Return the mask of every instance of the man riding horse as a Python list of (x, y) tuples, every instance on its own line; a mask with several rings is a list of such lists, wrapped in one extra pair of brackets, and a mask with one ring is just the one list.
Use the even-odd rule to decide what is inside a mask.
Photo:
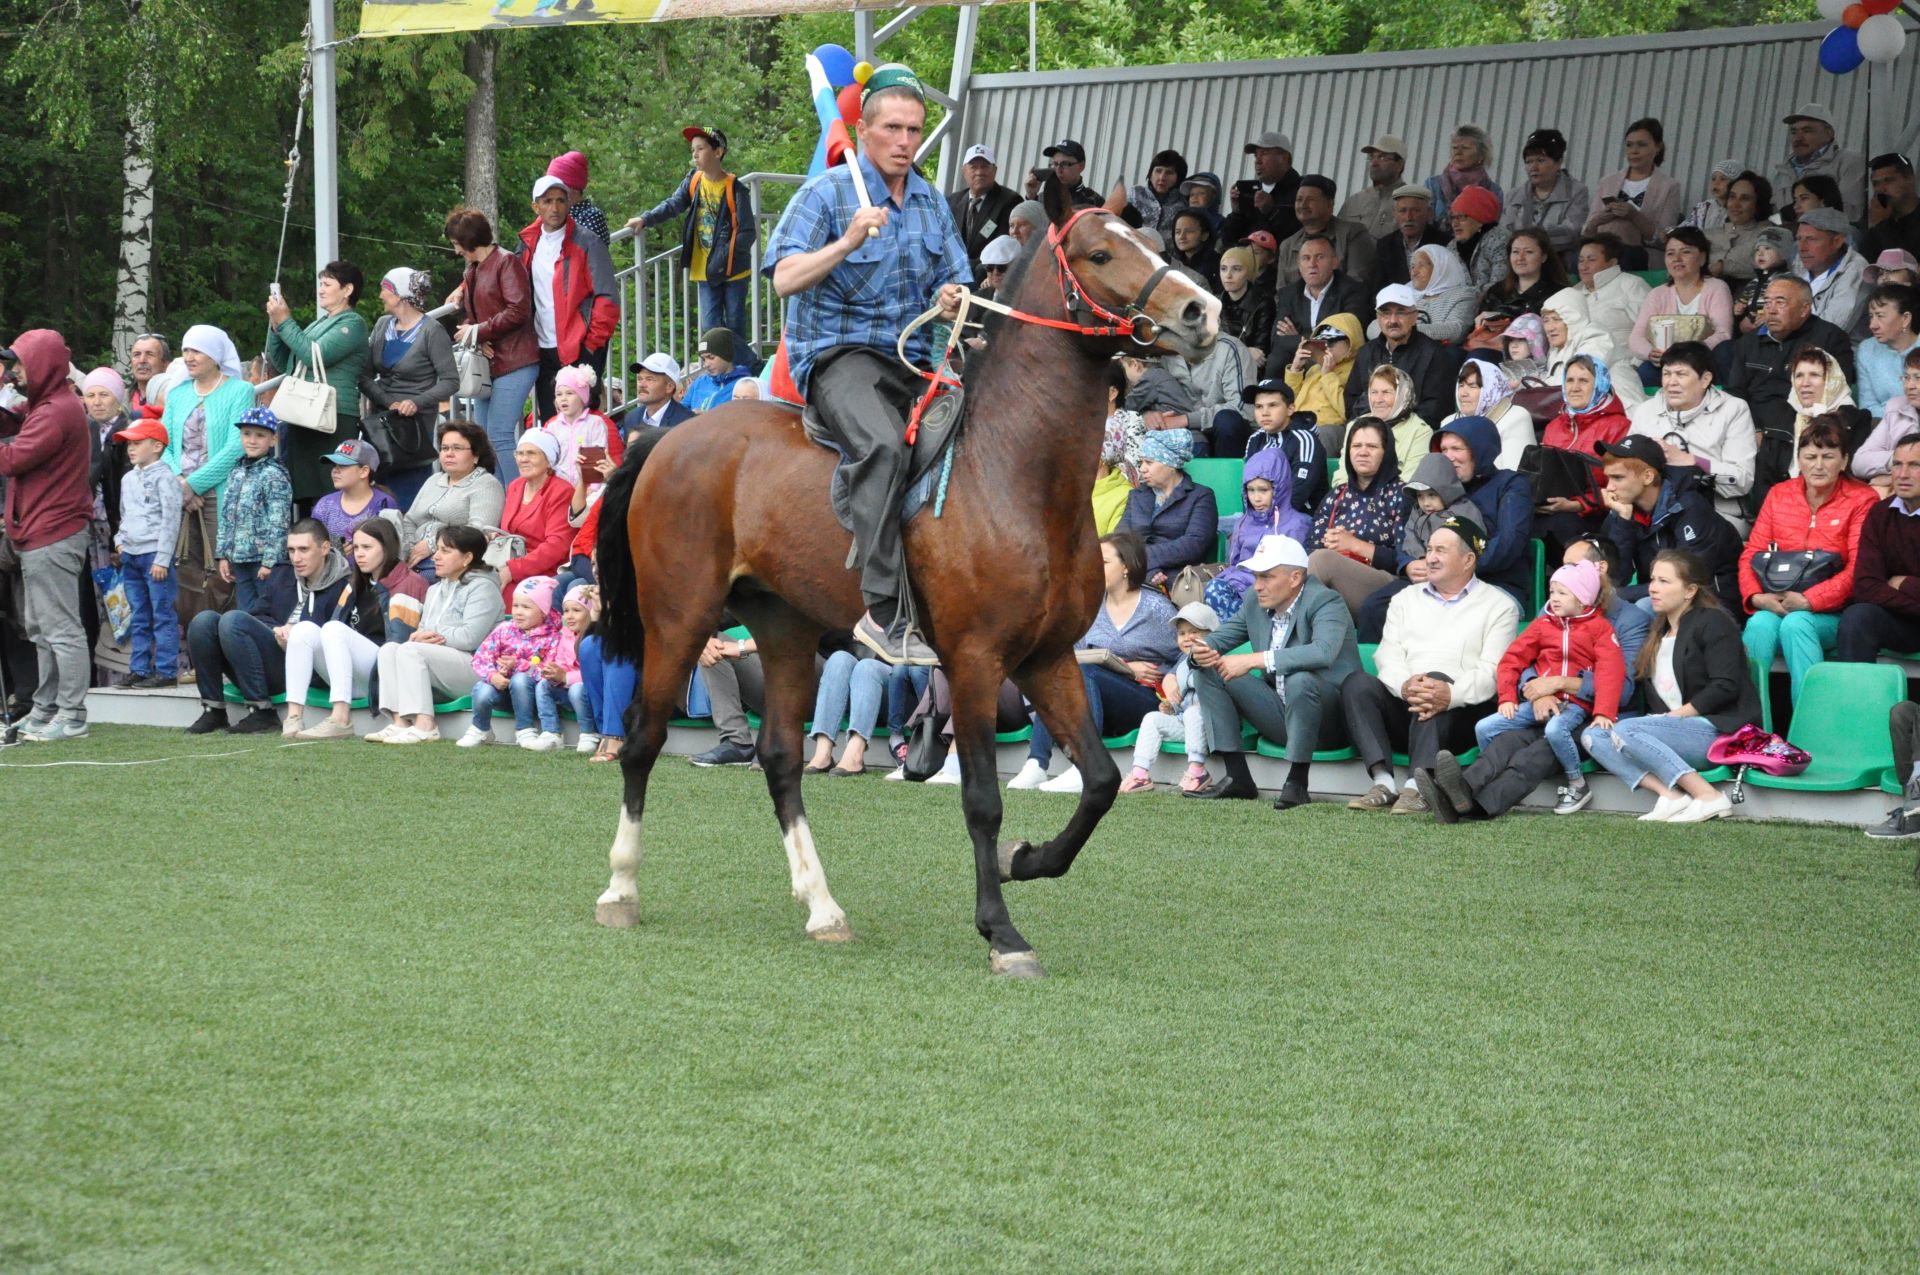
[[(957, 315), (962, 285), (972, 282), (968, 256), (944, 201), (912, 167), (926, 117), (924, 88), (908, 68), (890, 63), (875, 70), (863, 89), (859, 155), (807, 182), (788, 205), (768, 245), (763, 268), (787, 303), (786, 338), (790, 375), (846, 458), (854, 548), (867, 610), (854, 629), (854, 637), (893, 664), (935, 664), (935, 654), (911, 628), (899, 514), (909, 477), (910, 449), (904, 441), (908, 415), (927, 382), (897, 358), (896, 341), (906, 325), (936, 302), (949, 321)], [(924, 367), (933, 354), (926, 328), (914, 332), (906, 347), (909, 357)]]

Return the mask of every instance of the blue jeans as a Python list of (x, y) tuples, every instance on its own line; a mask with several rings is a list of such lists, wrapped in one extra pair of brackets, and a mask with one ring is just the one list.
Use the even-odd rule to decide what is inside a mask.
[(121, 567), (123, 588), (132, 613), (130, 672), (140, 675), (155, 674), (171, 679), (177, 675), (180, 634), (175, 608), (178, 585), (176, 572), (170, 569), (165, 581), (153, 581), (149, 574), (155, 554), (123, 554)]
[(602, 658), (600, 636), (592, 635), (578, 641), (577, 655), (582, 675), (582, 684), (586, 687), (591, 716), (601, 735), (624, 738), (626, 714), (635, 689), (636, 673), (634, 666), (626, 662)]
[(496, 475), (504, 485), (519, 474), (512, 458), (528, 397), (532, 394), (539, 372), (539, 364), (533, 364), (494, 378), (491, 397), (482, 404), (484, 429), (496, 453)]
[(1808, 670), (1838, 649), (1841, 616), (1837, 613), (1801, 611), (1782, 616), (1769, 611), (1757, 611), (1748, 618), (1743, 633), (1743, 643), (1748, 654), (1770, 669), (1776, 654), (1783, 655), (1789, 673), (1791, 701), (1796, 704)]
[(234, 577), (235, 598), (234, 605), (238, 611), (252, 612), (266, 584), (258, 578), (261, 563), (250, 563), (230, 563), (229, 568)]
[(1696, 771), (1707, 762), (1707, 751), (1719, 734), (1708, 718), (1659, 715), (1627, 719), (1617, 723), (1612, 733), (1589, 730), (1581, 739), (1596, 762), (1622, 780), (1630, 790), (1637, 787), (1649, 774), (1672, 790), (1683, 776)]
[(734, 282), (702, 282), (697, 285), (701, 328), (725, 327), (734, 333), (737, 346), (736, 365), (748, 367), (755, 359), (750, 346), (747, 319), (747, 306), (750, 280), (742, 279)]
[(595, 582), (590, 555), (575, 554), (571, 557), (568, 565), (557, 573), (554, 595), (554, 608), (557, 612), (561, 607), (567, 592), (573, 585), (582, 583), (590, 585)]
[(922, 666), (902, 665), (892, 667), (887, 676), (888, 728), (897, 741), (904, 741), (909, 721), (930, 680), (932, 669)]
[(841, 723), (846, 721), (848, 733), (871, 739), (876, 729), (890, 665), (876, 659), (858, 657), (849, 652), (839, 651), (828, 657), (820, 674), (812, 722), (812, 734), (834, 739), (838, 737)]
[(560, 715), (563, 704), (572, 708), (582, 734), (594, 734), (592, 711), (584, 681), (568, 683), (559, 688), (543, 677), (537, 680), (535, 688), (536, 707), (540, 728), (544, 732), (559, 734), (561, 728)]
[(505, 700), (510, 699), (517, 730), (533, 729), (535, 722), (535, 675), (524, 671), (513, 674), (505, 691), (497, 689), (491, 681), (486, 679), (476, 682), (471, 693), (473, 708), (472, 724), (477, 730), (490, 731), (494, 710)]
[[(1158, 706), (1158, 696), (1155, 691), (1102, 667), (1084, 665), (1081, 669), (1094, 724), (1098, 733), (1105, 736), (1104, 722), (1109, 718), (1136, 724)], [(1028, 756), (1046, 766), (1051, 760), (1053, 741), (1041, 716), (1037, 712), (1032, 715), (1033, 732)]]
[(230, 678), (248, 706), (269, 708), (273, 695), (284, 692), (285, 659), (270, 627), (251, 614), (241, 611), (216, 612), (206, 611), (195, 616), (188, 628), (187, 643), (194, 669), (199, 697), (208, 706), (224, 705), (222, 677)]
[[(1578, 704), (1562, 701), (1561, 710), (1544, 725), (1544, 735), (1563, 771), (1570, 778), (1576, 778), (1582, 773), (1577, 733), (1588, 718), (1587, 710)], [(1476, 745), (1484, 751), (1493, 738), (1506, 733), (1529, 730), (1538, 725), (1531, 701), (1521, 699), (1513, 719), (1508, 719), (1496, 712), (1483, 718), (1474, 726)]]

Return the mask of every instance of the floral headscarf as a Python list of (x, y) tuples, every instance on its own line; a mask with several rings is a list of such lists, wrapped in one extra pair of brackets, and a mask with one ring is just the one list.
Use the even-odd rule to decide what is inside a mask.
[(1140, 413), (1121, 408), (1108, 416), (1106, 424), (1101, 457), (1103, 463), (1124, 473), (1129, 483), (1135, 486), (1139, 485), (1138, 466), (1141, 457), (1141, 447), (1146, 434), (1144, 419)]
[(1487, 360), (1473, 358), (1466, 360), (1462, 367), (1462, 376), (1469, 367), (1476, 370), (1480, 384), (1479, 397), (1473, 413), (1492, 418), (1494, 406), (1512, 396), (1513, 388), (1511, 380), (1500, 366)]
[(1193, 458), (1193, 442), (1191, 433), (1187, 429), (1153, 430), (1146, 433), (1140, 447), (1141, 459), (1157, 462), (1182, 471)]
[(1582, 354), (1569, 359), (1569, 367), (1575, 364), (1585, 366), (1592, 372), (1595, 384), (1592, 396), (1587, 406), (1583, 408), (1575, 408), (1566, 400), (1564, 382), (1562, 386), (1563, 406), (1569, 416), (1576, 417), (1590, 413), (1601, 407), (1612, 394), (1610, 374), (1604, 361)]

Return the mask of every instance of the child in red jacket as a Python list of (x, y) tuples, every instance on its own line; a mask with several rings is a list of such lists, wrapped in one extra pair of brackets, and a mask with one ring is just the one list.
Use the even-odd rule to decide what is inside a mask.
[[(1610, 731), (1617, 717), (1626, 664), (1606, 612), (1603, 577), (1591, 559), (1559, 568), (1551, 577), (1547, 607), (1511, 644), (1496, 670), (1500, 710), (1476, 723), (1475, 737), (1482, 750), (1498, 734), (1540, 727), (1562, 768), (1567, 782), (1559, 788), (1555, 814), (1570, 814), (1585, 808), (1593, 795), (1582, 774), (1577, 737), (1590, 712), (1596, 728)], [(1530, 666), (1538, 676), (1582, 678), (1591, 672), (1594, 690), (1591, 703), (1566, 692), (1523, 702), (1519, 692), (1520, 675)]]

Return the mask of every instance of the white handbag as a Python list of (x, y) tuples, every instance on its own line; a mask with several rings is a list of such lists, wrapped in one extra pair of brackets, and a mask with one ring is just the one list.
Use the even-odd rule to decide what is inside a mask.
[(314, 365), (310, 379), (305, 364), (297, 364), (276, 389), (271, 408), (277, 418), (287, 424), (326, 434), (335, 434), (337, 425), (337, 392), (326, 379), (324, 361), (316, 344), (313, 350)]
[(455, 360), (459, 381), (454, 398), (479, 402), (490, 399), (492, 380), (489, 359), (481, 352), (476, 323), (469, 331), (468, 338), (455, 344)]

